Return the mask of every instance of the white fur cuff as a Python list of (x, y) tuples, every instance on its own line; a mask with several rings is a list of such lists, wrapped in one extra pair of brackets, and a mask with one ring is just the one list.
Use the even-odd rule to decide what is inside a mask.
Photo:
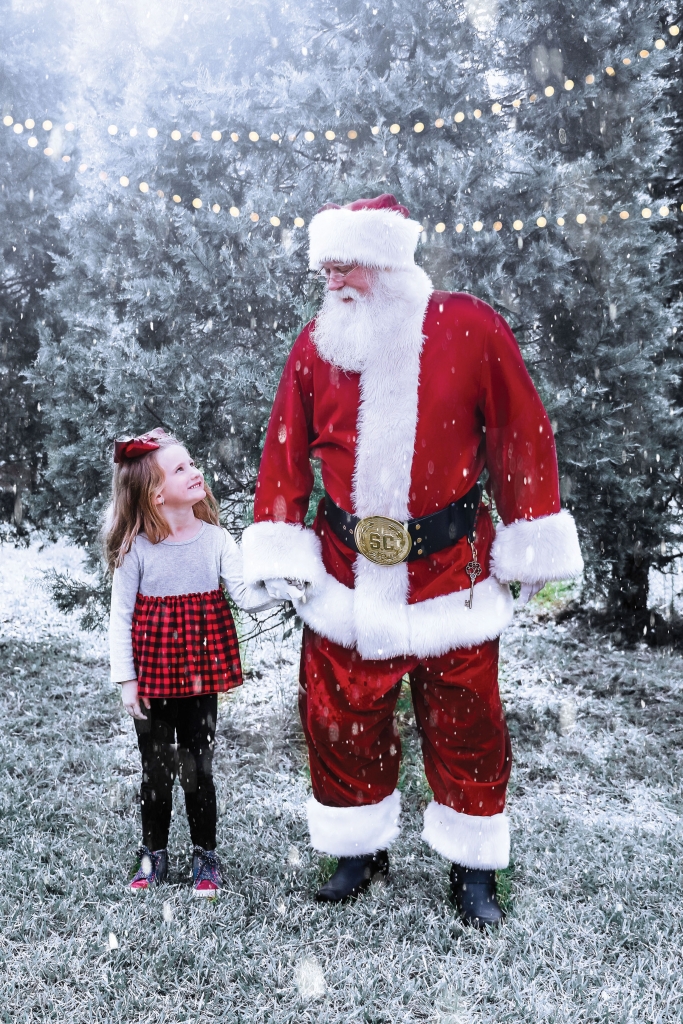
[(273, 579), (286, 578), (312, 583), (321, 581), (325, 574), (322, 562), (320, 541), (313, 531), (300, 525), (281, 522), (263, 521), (251, 525), (244, 531), (242, 542), (245, 584), (250, 585)]
[(400, 791), (396, 790), (377, 804), (352, 807), (332, 807), (321, 804), (313, 797), (309, 798), (306, 805), (311, 844), (319, 852), (338, 857), (350, 857), (370, 854), (386, 848), (397, 838), (400, 830), (398, 823), (401, 807)]
[(529, 584), (567, 579), (579, 576), (584, 568), (574, 519), (566, 509), (557, 513), (531, 520), (519, 520), (507, 526), (499, 525), (491, 551), (491, 572), (501, 582), (517, 581)]
[(318, 269), (326, 261), (338, 261), (342, 263), (359, 263), (368, 267), (398, 269), (415, 266), (413, 257), (422, 227), (415, 221), (406, 218), (399, 212), (386, 209), (368, 209), (364, 210), (328, 209), (315, 215), (309, 225), (309, 260), (311, 269)]
[(425, 808), (422, 838), (437, 852), (449, 860), (464, 867), (490, 870), (507, 868), (509, 862), (510, 842), (508, 817), (503, 813), (487, 816), (467, 815), (434, 801)]

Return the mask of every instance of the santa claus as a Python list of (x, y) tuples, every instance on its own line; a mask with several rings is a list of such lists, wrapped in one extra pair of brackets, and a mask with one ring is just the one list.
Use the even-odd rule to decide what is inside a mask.
[[(318, 315), (298, 336), (283, 372), (268, 427), (255, 496), (254, 521), (243, 537), (246, 582), (265, 583), (271, 595), (292, 601), (304, 624), (300, 677), (300, 712), (309, 752), (313, 795), (306, 804), (311, 841), (316, 850), (338, 858), (338, 868), (316, 897), (334, 902), (356, 894), (388, 869), (387, 847), (398, 837), (401, 800), (397, 786), (401, 749), (394, 711), (403, 678), (408, 676), (428, 781), (435, 797), (424, 812), (424, 841), (450, 861), (453, 896), (464, 921), (479, 926), (501, 922), (494, 872), (508, 866), (510, 841), (505, 799), (512, 754), (498, 689), (498, 638), (513, 616), (512, 580), (522, 582), (524, 599), (550, 581), (577, 576), (583, 566), (574, 521), (561, 507), (553, 432), (509, 326), (493, 308), (469, 294), (438, 292), (413, 259), (421, 228), (391, 195), (322, 209), (310, 222), (310, 266), (324, 273), (328, 289)], [(319, 459), (325, 492), (311, 529), (304, 524), (314, 480), (311, 459)], [(483, 479), (501, 520), (496, 531), (481, 493)]]

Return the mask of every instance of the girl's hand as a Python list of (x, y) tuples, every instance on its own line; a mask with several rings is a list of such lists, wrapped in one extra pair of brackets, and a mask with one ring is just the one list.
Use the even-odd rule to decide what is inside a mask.
[[(121, 688), (122, 702), (128, 714), (135, 719), (146, 720), (147, 716), (143, 714), (138, 696), (138, 687), (137, 680), (130, 680), (121, 684)], [(151, 706), (148, 698), (143, 697), (142, 702), (148, 710)]]

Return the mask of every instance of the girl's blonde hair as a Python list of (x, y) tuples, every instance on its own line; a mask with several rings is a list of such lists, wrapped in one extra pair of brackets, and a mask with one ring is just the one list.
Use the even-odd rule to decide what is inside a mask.
[[(125, 459), (114, 466), (112, 486), (112, 499), (107, 511), (103, 533), (104, 554), (110, 573), (120, 566), (138, 534), (143, 533), (151, 543), (155, 544), (169, 537), (170, 529), (160, 506), (153, 500), (164, 482), (164, 475), (157, 461), (157, 449), (133, 459)], [(205, 497), (192, 507), (196, 519), (219, 526), (218, 504), (208, 485), (204, 481)], [(161, 434), (154, 437), (159, 446), (159, 450), (182, 443), (171, 434)]]

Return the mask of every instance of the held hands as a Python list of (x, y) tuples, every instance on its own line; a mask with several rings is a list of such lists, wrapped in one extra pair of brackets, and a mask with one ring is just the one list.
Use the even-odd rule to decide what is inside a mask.
[[(143, 714), (138, 696), (138, 687), (137, 680), (130, 680), (121, 684), (121, 690), (122, 702), (128, 714), (135, 719), (146, 720), (147, 716)], [(151, 706), (148, 698), (142, 697), (142, 702), (148, 710)]]
[(265, 581), (265, 586), (270, 597), (276, 600), (287, 600), (293, 602), (297, 602), (306, 603), (307, 598), (306, 591), (309, 584), (297, 580), (281, 578), (274, 579)]

